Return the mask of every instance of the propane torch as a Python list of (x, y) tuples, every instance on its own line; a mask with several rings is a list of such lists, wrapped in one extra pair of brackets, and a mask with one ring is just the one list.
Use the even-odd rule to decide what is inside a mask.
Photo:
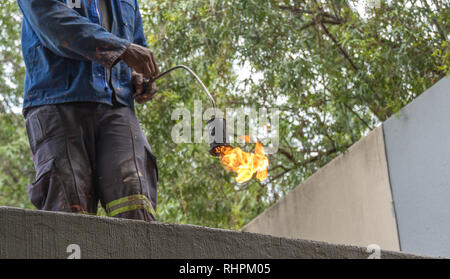
[[(228, 140), (227, 132), (226, 127), (226, 119), (217, 117), (216, 112), (216, 104), (214, 99), (207, 88), (198, 76), (188, 67), (184, 65), (178, 65), (163, 72), (157, 76), (152, 79), (148, 79), (144, 80), (144, 92), (146, 92), (152, 83), (166, 75), (174, 70), (179, 69), (183, 69), (190, 73), (198, 82), (201, 86), (203, 90), (210, 100), (213, 107), (214, 117), (207, 122), (207, 126), (209, 135), (209, 142), (210, 148), (209, 152), (212, 156), (219, 157), (221, 153), (221, 150), (225, 147), (230, 147)], [(136, 94), (132, 97), (134, 97), (138, 94)]]

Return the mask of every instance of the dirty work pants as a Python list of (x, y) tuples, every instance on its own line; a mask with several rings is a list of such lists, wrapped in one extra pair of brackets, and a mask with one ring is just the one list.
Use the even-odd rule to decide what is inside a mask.
[(64, 103), (66, 104), (47, 105), (31, 108), (26, 113), (26, 126), (36, 171), (36, 181), (28, 186), (28, 194), (33, 205), (42, 210), (96, 214), (99, 200), (109, 216), (150, 221), (154, 220), (157, 198), (157, 186), (158, 174), (155, 157), (152, 153), (149, 145), (132, 108), (124, 106), (113, 107), (98, 103)]

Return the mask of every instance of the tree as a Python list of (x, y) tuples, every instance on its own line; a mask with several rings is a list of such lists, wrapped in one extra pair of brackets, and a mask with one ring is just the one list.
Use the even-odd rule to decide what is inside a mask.
[(0, 95), (0, 204), (4, 206), (16, 206), (26, 208), (32, 208), (26, 193), (26, 186), (33, 177), (34, 173), (33, 164), (31, 160), (23, 118), (20, 114), (20, 108), (23, 92), (23, 83), (25, 71), (24, 65), (20, 51), (20, 27), (21, 17), (17, 5), (14, 1), (1, 1), (0, 6), (1, 13), (0, 20), (3, 28), (0, 34)]
[[(171, 112), (182, 104), (192, 111), (194, 99), (207, 100), (194, 80), (184, 72), (174, 72), (158, 82), (160, 90), (153, 102), (138, 107), (138, 114), (158, 161), (160, 178), (158, 220), (238, 229), (322, 166), (341, 153), (381, 122), (387, 119), (437, 81), (449, 73), (450, 65), (449, 39), (450, 27), (450, 5), (449, 1), (430, 0), (368, 1), (363, 5), (358, 1), (308, 0), (304, 1), (254, 0), (205, 1), (141, 0), (140, 4), (148, 41), (155, 53), (162, 70), (181, 63), (192, 67), (210, 89), (216, 100), (219, 108), (233, 107), (280, 108), (280, 133), (281, 145), (278, 153), (271, 155), (269, 178), (263, 182), (255, 180), (242, 184), (235, 183), (233, 174), (227, 172), (216, 159), (208, 154), (206, 144), (175, 144), (171, 138), (171, 128), (176, 122), (171, 119)], [(17, 105), (22, 87), (23, 65), (17, 52), (18, 23), (13, 16), (2, 14), (2, 21), (9, 31), (2, 34), (2, 57), (17, 57), (1, 71), (2, 105), (6, 107), (7, 101)], [(24, 139), (23, 124), (10, 120), (18, 116), (4, 108), (2, 129), (9, 127), (10, 133), (2, 137), (2, 146), (18, 138)], [(1, 177), (12, 177), (6, 172), (16, 166), (11, 163), (29, 165), (24, 151), (9, 145), (15, 152), (5, 162)], [(13, 15), (19, 12), (8, 2), (0, 5), (7, 6)], [(9, 80), (16, 80), (17, 88), (8, 87)], [(16, 69), (14, 78), (7, 71), (8, 67)], [(242, 68), (250, 70), (251, 76), (243, 76)], [(4, 187), (0, 179), (0, 192), (4, 193)], [(23, 185), (19, 185), (17, 190), (22, 195)], [(19, 183), (29, 178), (25, 173)], [(4, 160), (6, 152), (2, 150), (0, 156)], [(24, 140), (17, 144), (24, 148)], [(7, 185), (18, 185), (13, 180)]]

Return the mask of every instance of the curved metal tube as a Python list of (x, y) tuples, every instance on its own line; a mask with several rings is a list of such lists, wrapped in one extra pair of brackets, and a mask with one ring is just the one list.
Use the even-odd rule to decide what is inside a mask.
[(209, 91), (199, 77), (188, 67), (184, 65), (178, 65), (176, 66), (171, 68), (165, 71), (157, 76), (151, 80), (151, 82), (155, 81), (173, 71), (174, 70), (182, 68), (189, 72), (192, 76), (193, 75), (200, 84), (203, 89), (209, 98), (212, 104), (214, 110), (214, 114), (215, 114), (216, 106), (214, 98), (212, 96)]

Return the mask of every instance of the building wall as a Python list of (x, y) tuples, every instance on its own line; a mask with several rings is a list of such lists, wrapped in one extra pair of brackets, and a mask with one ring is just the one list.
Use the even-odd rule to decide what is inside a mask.
[(435, 256), (450, 257), (450, 77), (445, 77), (367, 136), (359, 141), (344, 154), (332, 161), (270, 208), (257, 217), (244, 227), (244, 231), (357, 245), (377, 244), (386, 249)]
[[(51, 212), (25, 210), (21, 209), (0, 207), (0, 259), (13, 259), (48, 258), (65, 259), (77, 249), (81, 258), (85, 259), (94, 258), (98, 259), (109, 258), (205, 259), (218, 258), (226, 259), (233, 258), (241, 259), (270, 258), (310, 258), (314, 259), (333, 258), (367, 258), (373, 253), (364, 247), (346, 246), (303, 240), (297, 240), (250, 233), (208, 228), (196, 226), (169, 224), (155, 222), (149, 223), (141, 221)], [(381, 258), (414, 258), (415, 256), (406, 254), (386, 251), (380, 251)]]
[(364, 246), (371, 244), (377, 244), (383, 249), (399, 251), (399, 242), (386, 161), (382, 127), (378, 127), (368, 135), (356, 143), (347, 151), (322, 168), (280, 200), (280, 201), (257, 217), (244, 227), (242, 231), (263, 233), (278, 236), (325, 241), (334, 243)]
[(450, 257), (450, 76), (441, 80), (404, 108), (396, 115), (387, 120), (383, 125), (384, 129), (387, 156), (392, 190), (394, 199), (402, 251), (439, 256)]

